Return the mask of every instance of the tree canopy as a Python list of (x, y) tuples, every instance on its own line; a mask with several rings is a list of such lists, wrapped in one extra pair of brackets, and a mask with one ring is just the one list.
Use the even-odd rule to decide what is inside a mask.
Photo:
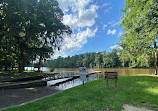
[[(97, 68), (101, 68), (124, 67), (128, 67), (132, 68), (134, 66), (131, 63), (131, 58), (130, 60), (129, 56), (124, 54), (124, 50), (120, 49), (115, 49), (111, 52), (105, 52), (107, 51), (100, 52), (94, 53), (96, 52), (82, 54), (76, 55), (70, 57), (70, 56), (63, 58), (65, 57), (60, 57), (60, 55), (57, 59), (51, 60), (47, 60), (44, 65), (44, 66), (58, 68), (76, 68), (84, 66), (84, 67)], [(135, 67), (139, 67), (142, 68), (146, 67), (146, 68), (155, 66), (153, 65), (154, 61), (151, 60), (151, 56), (148, 57), (150, 58), (137, 58), (139, 59), (143, 59), (140, 62), (140, 64), (135, 64)], [(145, 59), (146, 61), (143, 60)]]
[[(123, 10), (124, 14), (122, 18), (121, 26), (125, 27), (124, 28), (121, 40), (120, 41), (120, 46), (122, 46), (124, 53), (120, 59), (122, 60), (124, 65), (129, 58), (131, 62), (131, 66), (134, 67), (137, 65), (144, 66), (148, 67), (148, 64), (149, 62), (154, 60), (155, 61), (155, 65), (157, 68), (158, 64), (158, 49), (157, 45), (158, 39), (158, 1), (156, 0), (126, 0), (125, 4), (125, 8)], [(155, 60), (154, 58), (155, 56)]]
[(51, 54), (53, 54), (55, 49), (59, 49), (60, 46), (63, 39), (63, 35), (66, 34), (71, 34), (72, 30), (68, 27), (70, 26), (65, 25), (62, 23), (63, 15), (64, 15), (62, 11), (59, 7), (58, 2), (55, 0), (1, 0), (0, 5), (0, 50), (1, 54), (0, 57), (0, 61), (2, 65), (1, 67), (5, 66), (6, 70), (10, 66), (15, 66), (15, 64), (18, 64), (19, 69), (19, 73), (23, 71), (25, 65), (34, 60), (39, 59), (39, 63), (45, 58), (49, 58)]

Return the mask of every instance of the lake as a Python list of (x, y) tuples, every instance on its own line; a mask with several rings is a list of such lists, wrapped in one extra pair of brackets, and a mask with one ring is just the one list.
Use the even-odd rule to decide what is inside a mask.
[[(60, 90), (65, 90), (79, 85), (83, 84), (82, 80), (79, 79), (81, 78), (76, 78), (78, 79), (74, 79), (70, 81), (63, 83), (60, 84), (55, 86), (50, 87), (51, 89)], [(88, 82), (96, 80), (103, 78), (105, 77), (102, 75), (95, 74), (93, 75), (89, 75), (91, 76), (87, 77), (86, 81), (84, 81), (85, 83)], [(54, 81), (52, 80), (53, 81), (49, 81), (49, 84), (52, 84), (50, 83)]]
[[(103, 73), (107, 71), (111, 72), (116, 71), (119, 75), (126, 76), (130, 75), (143, 74), (151, 74), (155, 72), (155, 69), (153, 68), (144, 69), (142, 68), (131, 68), (133, 69), (129, 68), (103, 68), (99, 69), (94, 69), (94, 70), (103, 72), (100, 74), (105, 74)], [(77, 68), (55, 68), (54, 72), (55, 70), (55, 72), (66, 71), (72, 71), (79, 72), (79, 69)], [(91, 68), (87, 68), (88, 71), (92, 69)]]
[[(104, 74), (104, 72), (109, 71), (113, 71), (111, 72), (116, 71), (119, 75), (126, 76), (140, 74), (151, 74), (155, 72), (155, 69), (153, 68), (145, 68), (147, 69), (143, 68), (102, 68), (98, 69), (93, 69), (95, 70), (103, 72), (100, 74)], [(68, 71), (72, 71), (79, 72), (79, 68), (55, 68), (54, 72)], [(46, 67), (42, 67), (41, 70), (42, 71), (50, 71), (50, 68)], [(33, 70), (33, 69), (33, 67), (25, 67), (25, 70)], [(91, 69), (92, 68), (87, 68), (87, 71), (90, 71)], [(37, 68), (34, 69), (35, 70), (37, 70)]]

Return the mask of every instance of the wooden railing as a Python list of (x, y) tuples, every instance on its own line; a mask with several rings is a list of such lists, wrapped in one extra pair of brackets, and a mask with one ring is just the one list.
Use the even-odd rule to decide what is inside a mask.
[(51, 72), (49, 75), (49, 73), (42, 76), (47, 80), (60, 79), (65, 78), (69, 78), (74, 76), (75, 74), (75, 72), (71, 71), (62, 71), (64, 72), (56, 73), (51, 74)]

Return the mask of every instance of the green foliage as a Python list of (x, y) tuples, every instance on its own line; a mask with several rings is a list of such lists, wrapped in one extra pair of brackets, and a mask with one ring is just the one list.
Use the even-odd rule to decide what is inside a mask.
[(75, 55), (71, 57), (69, 56), (64, 58), (62, 57), (58, 57), (58, 58), (53, 60), (49, 60), (45, 61), (45, 62), (44, 66), (58, 68), (76, 68), (81, 67), (83, 66), (92, 68), (96, 67), (96, 68), (100, 67), (104, 68), (119, 67), (132, 67), (130, 68), (139, 67), (154, 67), (154, 60), (153, 56), (149, 54), (144, 54), (146, 53), (139, 55), (135, 56), (135, 57), (131, 55), (124, 50), (120, 49), (115, 49), (111, 52), (106, 52), (106, 51), (95, 53), (88, 53), (77, 55)]
[(59, 49), (62, 41), (63, 39), (62, 35), (65, 34), (71, 34), (71, 30), (68, 26), (63, 24), (62, 21), (63, 17), (63, 13), (59, 7), (58, 2), (55, 0), (1, 0), (0, 3), (0, 54), (1, 52), (0, 59), (0, 63), (3, 65), (0, 67), (5, 67), (6, 69), (12, 66), (14, 66), (18, 64), (19, 72), (23, 71), (24, 66), (28, 65), (31, 61), (39, 59), (39, 63), (46, 58), (49, 58), (54, 52), (54, 50)]
[(126, 3), (124, 10), (123, 9), (124, 15), (122, 18), (121, 26), (125, 27), (124, 28), (121, 40), (120, 41), (120, 45), (124, 50), (124, 54), (126, 54), (128, 56), (122, 55), (123, 56), (119, 59), (124, 63), (122, 65), (124, 66), (125, 65), (127, 60), (130, 59), (131, 62), (130, 62), (129, 66), (132, 67), (148, 67), (150, 66), (149, 61), (153, 61), (153, 57), (155, 57), (155, 65), (158, 66), (158, 58), (157, 54), (158, 50), (157, 46), (158, 38), (158, 4), (157, 0), (126, 0), (125, 5)]
[(50, 68), (50, 72), (54, 72), (55, 69), (54, 68)]
[(67, 68), (72, 67), (72, 68), (85, 66), (86, 67), (98, 67), (96, 68), (101, 67), (121, 67), (120, 64), (119, 55), (119, 51), (115, 50), (111, 51), (113, 52), (105, 52), (107, 51), (95, 53), (94, 52), (92, 53), (88, 53), (77, 55), (71, 57), (69, 56), (64, 58), (60, 57), (56, 59), (52, 60), (50, 60), (46, 61), (45, 66), (49, 67), (60, 68)]

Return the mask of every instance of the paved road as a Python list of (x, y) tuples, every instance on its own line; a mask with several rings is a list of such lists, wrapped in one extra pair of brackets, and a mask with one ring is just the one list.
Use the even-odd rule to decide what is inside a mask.
[(47, 87), (35, 87), (33, 88), (26, 88), (16, 89), (0, 90), (0, 109), (3, 108), (9, 107), (21, 104), (27, 102), (40, 98), (56, 93), (61, 91), (59, 90)]

